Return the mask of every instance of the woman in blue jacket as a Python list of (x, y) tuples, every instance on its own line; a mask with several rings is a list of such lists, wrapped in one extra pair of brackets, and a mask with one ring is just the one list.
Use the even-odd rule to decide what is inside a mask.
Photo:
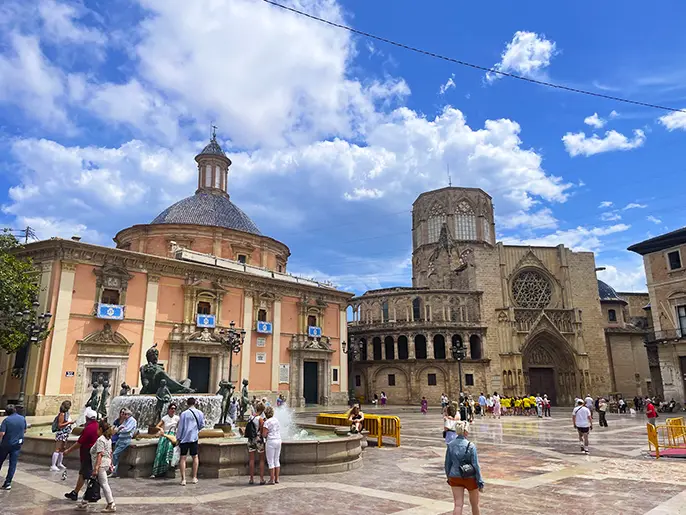
[[(483, 490), (484, 484), (479, 465), (476, 446), (467, 439), (469, 427), (468, 422), (461, 422), (456, 425), (456, 437), (447, 447), (445, 461), (445, 472), (453, 493), (454, 503), (453, 515), (461, 515), (464, 501), (464, 490), (468, 489), (472, 515), (479, 515), (479, 492)], [(463, 477), (461, 466), (468, 464), (473, 467), (474, 473), (472, 477)]]

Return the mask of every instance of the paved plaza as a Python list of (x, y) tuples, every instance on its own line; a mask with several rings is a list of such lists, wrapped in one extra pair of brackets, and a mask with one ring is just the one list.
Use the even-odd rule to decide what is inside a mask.
[[(609, 428), (594, 428), (591, 437), (591, 456), (581, 455), (567, 409), (554, 410), (552, 419), (539, 419), (535, 417), (504, 417), (499, 420), (477, 418), (469, 438), (477, 444), (485, 485), (481, 506), (483, 514), (665, 514), (686, 514), (686, 460), (657, 460), (647, 457), (644, 416), (609, 415)], [(362, 468), (346, 473), (300, 476), (283, 476), (281, 484), (273, 486), (248, 486), (246, 477), (201, 480), (199, 484), (180, 487), (176, 480), (112, 479), (111, 483), (119, 513), (146, 514), (307, 514), (364, 512), (368, 514), (430, 515), (452, 512), (452, 496), (443, 472), (444, 447), (441, 436), (441, 419), (437, 408), (424, 417), (416, 408), (389, 407), (378, 412), (399, 415), (403, 423), (401, 447), (367, 448)], [(67, 481), (43, 467), (21, 462), (11, 492), (0, 492), (0, 512), (4, 515), (32, 515), (73, 512), (75, 504), (62, 496), (73, 487), (77, 472), (70, 469)], [(315, 411), (305, 410), (297, 414), (300, 421), (314, 421)], [(98, 513), (105, 505), (102, 500), (97, 506)], [(464, 513), (471, 513), (466, 505)]]

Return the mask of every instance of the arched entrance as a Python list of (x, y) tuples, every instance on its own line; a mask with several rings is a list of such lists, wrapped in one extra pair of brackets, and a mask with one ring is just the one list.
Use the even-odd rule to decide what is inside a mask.
[(526, 345), (522, 353), (522, 363), (525, 376), (525, 395), (547, 394), (553, 405), (572, 405), (576, 396), (579, 395), (578, 380), (578, 372), (573, 354), (566, 341), (560, 341), (557, 335), (544, 331), (532, 338)]

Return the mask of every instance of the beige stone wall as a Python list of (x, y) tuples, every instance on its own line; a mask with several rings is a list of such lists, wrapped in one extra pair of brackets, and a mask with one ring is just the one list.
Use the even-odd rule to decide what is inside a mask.
[(611, 349), (616, 391), (621, 393), (626, 398), (632, 398), (636, 395), (644, 395), (653, 394), (655, 390), (649, 392), (646, 381), (651, 381), (651, 376), (644, 344), (644, 338), (642, 334), (622, 333), (609, 333), (608, 339)]
[(587, 354), (591, 383), (590, 387), (592, 395), (598, 395), (609, 392), (611, 386), (610, 373), (604, 329), (605, 322), (598, 298), (598, 289), (595, 268), (594, 254), (585, 252), (575, 253), (568, 251), (568, 258), (571, 288), (571, 298), (573, 306), (581, 311), (581, 316), (583, 328), (583, 340), (578, 342), (579, 346), (578, 350)]

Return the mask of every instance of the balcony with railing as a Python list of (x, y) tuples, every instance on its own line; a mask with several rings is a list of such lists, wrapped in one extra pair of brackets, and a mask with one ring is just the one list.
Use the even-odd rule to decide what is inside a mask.
[(686, 329), (674, 329), (668, 329), (657, 331), (651, 331), (646, 334), (645, 339), (645, 343), (666, 343), (672, 341), (686, 341)]

